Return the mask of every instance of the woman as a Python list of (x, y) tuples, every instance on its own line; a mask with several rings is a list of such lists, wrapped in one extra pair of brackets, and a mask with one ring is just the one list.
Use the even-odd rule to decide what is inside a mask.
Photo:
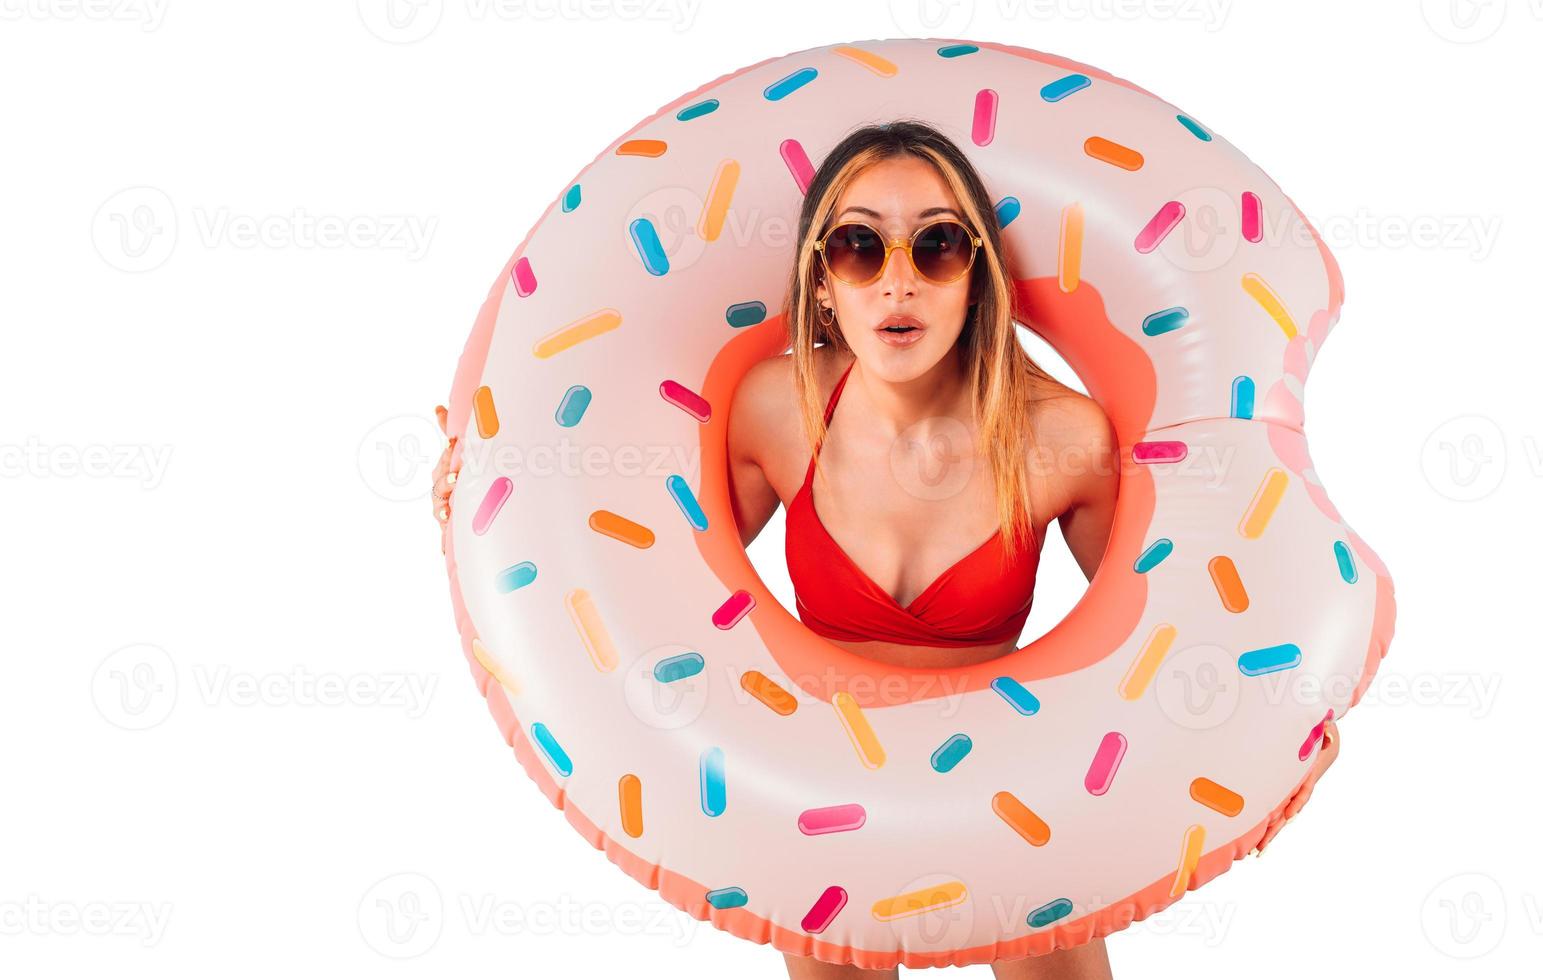
[[(834, 643), (874, 662), (919, 668), (974, 664), (1013, 652), (1028, 614), (1044, 530), (1053, 518), (1085, 576), (1092, 579), (1109, 538), (1118, 486), (1118, 448), (1111, 426), (1095, 402), (1056, 381), (1031, 360), (1016, 336), (1013, 293), (989, 196), (975, 169), (951, 141), (924, 123), (901, 121), (856, 130), (830, 151), (807, 188), (785, 308), (793, 349), (752, 366), (736, 389), (728, 422), (731, 505), (746, 546), (781, 505), (787, 508), (787, 557), (801, 621)], [(1111, 977), (1105, 942), (1099, 939), (1075, 948), (991, 965), (998, 980)], [(897, 977), (898, 970), (867, 970), (786, 955), (791, 978)], [(447, 448), (435, 472), (435, 513), (445, 523), (454, 480)], [(1338, 749), (1331, 724), (1319, 763), (1285, 813), (1289, 820)]]

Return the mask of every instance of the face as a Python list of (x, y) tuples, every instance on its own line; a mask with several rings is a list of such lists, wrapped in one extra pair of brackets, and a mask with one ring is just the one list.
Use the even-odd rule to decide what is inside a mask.
[[(815, 287), (819, 306), (835, 309), (837, 329), (865, 368), (892, 382), (908, 381), (924, 374), (952, 351), (963, 329), (971, 298), (970, 280), (980, 272), (975, 268), (949, 283), (938, 284), (920, 276), (902, 249), (894, 250), (877, 281), (856, 287), (826, 274), (817, 254), (815, 274), (824, 280)], [(867, 169), (844, 190), (825, 230), (846, 222), (861, 221), (873, 226), (889, 241), (908, 240), (917, 229), (942, 218), (967, 224), (959, 203), (941, 175), (926, 160), (904, 157), (881, 162)], [(977, 250), (975, 265), (981, 261)]]

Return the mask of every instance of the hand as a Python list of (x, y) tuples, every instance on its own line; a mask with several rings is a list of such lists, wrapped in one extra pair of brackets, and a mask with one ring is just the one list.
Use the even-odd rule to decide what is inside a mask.
[(1254, 853), (1261, 855), (1277, 833), (1301, 810), (1308, 800), (1317, 781), (1339, 755), (1339, 737), (1335, 721), (1330, 720), (1325, 723), (1322, 738), (1322, 745), (1309, 774), (1300, 788), (1288, 802), (1281, 819), (1270, 824)]
[[(442, 529), (442, 554), (445, 549), (444, 536), (447, 532), (450, 509), (450, 497), (458, 476), (458, 472), (449, 468), (457, 440), (451, 437), (433, 471), (432, 505), (435, 517)], [(442, 432), (447, 431), (447, 411), (444, 406), (436, 406), (435, 412), (437, 420)]]

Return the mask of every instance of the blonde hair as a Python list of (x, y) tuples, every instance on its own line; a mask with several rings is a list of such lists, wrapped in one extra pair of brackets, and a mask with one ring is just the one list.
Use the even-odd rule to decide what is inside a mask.
[(826, 229), (841, 193), (863, 172), (879, 162), (908, 156), (930, 161), (951, 189), (968, 224), (977, 230), (984, 243), (970, 271), (971, 310), (959, 339), (980, 440), (992, 474), (1007, 562), (1024, 547), (1023, 536), (1032, 530), (1027, 462), (1036, 443), (1028, 405), (1035, 382), (1066, 388), (1036, 364), (1018, 341), (1014, 319), (1021, 319), (1002, 251), (1000, 226), (991, 199), (977, 171), (954, 143), (929, 125), (910, 119), (855, 129), (831, 150), (810, 182), (800, 214), (797, 253), (784, 304), (792, 342), (792, 362), (802, 425), (811, 449), (823, 443), (827, 432), (815, 371), (815, 343), (824, 342), (839, 350), (850, 350), (837, 329), (826, 328), (819, 320), (815, 288), (821, 277), (813, 244)]

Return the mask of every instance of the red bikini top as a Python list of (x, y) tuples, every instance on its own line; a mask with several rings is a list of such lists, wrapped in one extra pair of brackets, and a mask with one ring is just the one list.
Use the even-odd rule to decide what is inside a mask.
[[(903, 607), (861, 570), (828, 533), (815, 510), (812, 491), (817, 445), (802, 485), (789, 506), (786, 517), (786, 559), (800, 618), (811, 630), (827, 638), (851, 641), (879, 640), (929, 646), (967, 646), (994, 643), (1019, 637), (1031, 609), (1040, 549), (1031, 532), (1030, 546), (1022, 552), (1016, 567), (1006, 567), (1001, 530), (942, 573), (908, 605)], [(851, 369), (850, 365), (835, 387), (824, 413), (827, 427)]]

